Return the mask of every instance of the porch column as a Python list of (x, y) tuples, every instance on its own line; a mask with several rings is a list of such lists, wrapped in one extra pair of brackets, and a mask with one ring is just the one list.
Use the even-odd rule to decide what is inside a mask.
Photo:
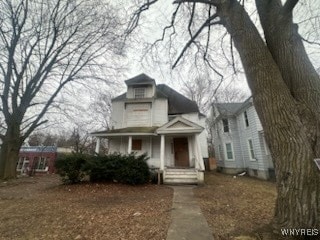
[(128, 153), (129, 155), (132, 151), (132, 136), (129, 136), (128, 139)]
[(199, 141), (199, 134), (196, 134), (195, 137), (195, 146), (197, 150), (197, 155), (198, 161), (200, 168), (200, 170), (205, 170), (205, 166), (204, 165), (202, 153)]
[(98, 136), (97, 139), (95, 150), (95, 153), (98, 154), (99, 154), (100, 148), (100, 142), (101, 140)]
[(165, 154), (165, 135), (161, 135), (160, 153), (160, 170), (162, 170), (163, 172), (164, 168)]

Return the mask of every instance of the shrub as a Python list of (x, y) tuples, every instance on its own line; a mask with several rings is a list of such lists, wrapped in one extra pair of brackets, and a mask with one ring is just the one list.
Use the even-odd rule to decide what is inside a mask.
[(62, 177), (62, 181), (65, 183), (77, 183), (81, 181), (82, 181), (86, 174), (85, 169), (84, 171), (85, 162), (86, 164), (88, 158), (86, 155), (82, 154), (72, 154), (68, 155), (62, 156), (56, 160), (55, 164), (58, 174)]
[(150, 173), (149, 168), (146, 162), (148, 158), (145, 154), (139, 156), (133, 155), (135, 154), (124, 155), (117, 153), (116, 153), (105, 156), (88, 156), (81, 154), (76, 154), (68, 155), (56, 161), (56, 166), (58, 173), (62, 176), (62, 180), (66, 183), (76, 183), (82, 181), (85, 176), (89, 174), (91, 182), (116, 181), (122, 183), (133, 185), (147, 183), (150, 178)]
[(147, 158), (146, 154), (141, 155), (136, 157), (135, 155), (131, 154), (130, 155), (124, 156), (122, 160), (121, 161), (121, 165), (122, 165), (118, 170), (116, 174), (116, 180), (120, 182), (133, 185), (138, 184), (142, 184), (148, 182), (150, 178), (150, 173), (149, 168), (146, 162), (148, 158)]
[(97, 182), (102, 181), (106, 181), (115, 180), (116, 178), (116, 173), (119, 168), (121, 168), (121, 159), (124, 157), (120, 154), (116, 153), (105, 156), (97, 156), (92, 158), (88, 161), (86, 166), (85, 168), (88, 172), (90, 176), (90, 181)]
[(96, 182), (99, 181), (109, 181), (111, 180), (123, 183), (135, 185), (136, 184), (142, 184), (148, 182), (150, 177), (150, 174), (148, 166), (146, 162), (147, 158), (145, 154), (138, 156), (133, 155), (135, 154), (126, 155), (122, 155), (118, 153), (114, 153), (106, 156), (101, 156), (95, 157), (88, 162), (87, 168), (90, 173), (90, 181)]

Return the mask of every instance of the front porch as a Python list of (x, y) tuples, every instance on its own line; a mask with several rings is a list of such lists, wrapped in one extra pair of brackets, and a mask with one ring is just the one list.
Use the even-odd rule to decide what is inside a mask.
[(203, 131), (202, 127), (181, 117), (178, 117), (161, 127), (157, 128), (152, 127), (148, 128), (144, 128), (145, 132), (137, 131), (142, 129), (132, 128), (113, 130), (106, 132), (98, 132), (93, 135), (99, 138), (98, 139), (96, 147), (96, 152), (99, 153), (99, 142), (101, 137), (105, 137), (109, 139), (109, 152), (119, 152), (125, 154), (135, 152), (137, 155), (146, 153), (149, 158), (148, 162), (149, 168), (156, 169), (163, 175), (163, 183), (168, 184), (173, 184), (177, 183), (184, 184), (193, 184), (202, 183), (205, 169), (199, 139), (199, 134)]

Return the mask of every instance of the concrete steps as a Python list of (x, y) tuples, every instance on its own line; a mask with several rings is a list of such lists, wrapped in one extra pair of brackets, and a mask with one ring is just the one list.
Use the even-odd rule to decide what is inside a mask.
[(167, 169), (165, 170), (164, 179), (164, 184), (198, 184), (198, 172), (194, 169)]

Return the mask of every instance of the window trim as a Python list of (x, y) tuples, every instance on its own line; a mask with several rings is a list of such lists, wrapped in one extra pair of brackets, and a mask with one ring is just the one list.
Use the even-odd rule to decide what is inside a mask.
[[(135, 99), (141, 99), (146, 97), (146, 88), (138, 87), (133, 89), (134, 93), (133, 94)], [(138, 92), (141, 91), (140, 93)]]
[(244, 120), (245, 126), (247, 129), (250, 125), (248, 115), (248, 113), (245, 109), (244, 114)]
[(247, 140), (248, 145), (248, 149), (249, 155), (251, 161), (256, 161), (257, 159), (256, 160), (256, 155), (254, 151), (253, 142), (251, 138)]
[[(230, 128), (229, 119), (227, 118), (223, 118), (222, 121), (222, 128), (224, 133), (230, 133)], [(226, 126), (224, 121), (226, 121), (227, 125)], [(225, 131), (226, 129), (227, 126), (227, 131)]]
[[(235, 158), (234, 153), (234, 151), (232, 142), (226, 142), (225, 145), (225, 149), (226, 147), (225, 152), (225, 156), (227, 161), (233, 161), (235, 160), (234, 156)], [(231, 158), (228, 158), (228, 149), (227, 144), (230, 144), (232, 156), (232, 160)]]
[[(49, 159), (48, 157), (40, 156), (38, 159), (37, 165), (35, 170), (38, 171), (46, 171), (46, 169), (48, 166)], [(44, 167), (42, 168), (40, 168), (40, 165)], [(43, 165), (42, 163), (43, 161)]]

